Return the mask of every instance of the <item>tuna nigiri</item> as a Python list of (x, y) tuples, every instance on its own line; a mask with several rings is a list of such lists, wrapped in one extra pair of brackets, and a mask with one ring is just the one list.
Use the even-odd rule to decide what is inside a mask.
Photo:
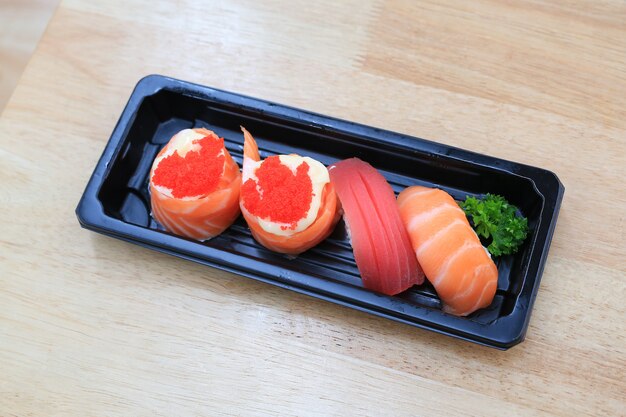
[(365, 287), (369, 289), (389, 295), (394, 295), (423, 282), (424, 276), (411, 247), (409, 237), (401, 219), (392, 188), (381, 174), (370, 165), (356, 158), (351, 158), (331, 165), (329, 169), (331, 182), (335, 186), (344, 211), (344, 219), (350, 234), (355, 260)]
[(492, 301), (497, 287), (498, 275), (497, 267), (483, 246), (468, 221), (465, 214), (450, 195), (442, 190), (417, 186), (412, 186), (401, 192), (397, 201), (403, 221), (408, 231), (418, 260), (429, 280), (433, 285), (444, 305), (444, 311), (461, 316), (465, 316), (481, 308), (488, 306)]
[(241, 181), (239, 167), (225, 148), (223, 140), (212, 131), (202, 128), (183, 130), (176, 134), (155, 158), (150, 174), (150, 193), (152, 214), (156, 221), (169, 231), (179, 235), (202, 241), (217, 236), (233, 223), (240, 213), (238, 204)]
[(244, 154), (240, 208), (254, 238), (265, 247), (273, 251), (292, 255), (296, 255), (309, 249), (324, 240), (332, 231), (339, 218), (339, 205), (333, 185), (329, 181), (328, 170), (324, 165), (314, 159), (293, 154), (272, 156), (261, 161), (256, 142), (250, 133), (242, 127), (244, 138)]

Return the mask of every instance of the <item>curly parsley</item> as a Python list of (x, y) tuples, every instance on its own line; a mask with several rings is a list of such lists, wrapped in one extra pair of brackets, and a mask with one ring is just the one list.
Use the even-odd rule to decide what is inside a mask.
[(480, 236), (491, 241), (487, 248), (492, 255), (496, 256), (507, 255), (515, 253), (526, 238), (528, 233), (528, 223), (527, 218), (515, 215), (518, 210), (516, 206), (509, 204), (505, 198), (499, 195), (487, 194), (484, 199), (480, 200), (474, 197), (467, 197), (465, 201), (459, 204), (466, 214), (471, 217), (475, 231)]

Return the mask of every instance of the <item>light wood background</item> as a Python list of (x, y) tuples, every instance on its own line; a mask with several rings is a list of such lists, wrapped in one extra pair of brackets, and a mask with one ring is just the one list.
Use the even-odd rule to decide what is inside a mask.
[(0, 0), (0, 114), (9, 99), (28, 61), (35, 49), (59, 1), (55, 0)]
[[(485, 416), (522, 415), (626, 416), (626, 233), (626, 3), (620, 0), (508, 1), (483, 0), (220, 1), (63, 0), (0, 121), (0, 416), (190, 415)], [(136, 81), (149, 73), (159, 73), (426, 138), (555, 171), (566, 185), (566, 196), (525, 342), (504, 353), (398, 324), (154, 252), (80, 229), (73, 210)]]

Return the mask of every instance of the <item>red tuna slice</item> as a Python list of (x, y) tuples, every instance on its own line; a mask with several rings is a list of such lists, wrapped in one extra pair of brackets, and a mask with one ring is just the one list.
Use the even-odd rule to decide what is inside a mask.
[(329, 169), (330, 181), (334, 185), (344, 211), (344, 219), (349, 230), (355, 259), (362, 278), (364, 287), (388, 295), (394, 295), (424, 281), (424, 274), (417, 260), (405, 227), (402, 221), (393, 190), (381, 174), (369, 164), (357, 158), (352, 158), (332, 164)]

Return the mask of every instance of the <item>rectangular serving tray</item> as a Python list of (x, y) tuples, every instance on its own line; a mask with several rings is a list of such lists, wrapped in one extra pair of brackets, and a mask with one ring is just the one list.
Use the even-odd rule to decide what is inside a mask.
[[(257, 99), (157, 75), (149, 75), (138, 82), (90, 179), (76, 210), (80, 224), (85, 228), (156, 250), (400, 322), (496, 348), (507, 349), (523, 340), (556, 223), (564, 188), (554, 173), (542, 169), (474, 153), (426, 140), (345, 121)], [(327, 165), (339, 160), (356, 156), (370, 163), (385, 176), (396, 193), (411, 185), (422, 185), (442, 188), (458, 200), (487, 193), (501, 194), (516, 205), (529, 220), (530, 234), (518, 254), (495, 259), (499, 272), (498, 289), (491, 305), (466, 317), (457, 317), (444, 313), (434, 288), (427, 282), (396, 296), (386, 296), (363, 289), (342, 220), (328, 240), (294, 259), (267, 250), (255, 242), (241, 217), (219, 237), (202, 243), (166, 232), (151, 218), (148, 190), (148, 175), (153, 159), (174, 133), (185, 128), (206, 127), (224, 138), (227, 149), (241, 166), (243, 141), (240, 124), (251, 130), (259, 145), (262, 158), (276, 154), (296, 153), (314, 158)]]

